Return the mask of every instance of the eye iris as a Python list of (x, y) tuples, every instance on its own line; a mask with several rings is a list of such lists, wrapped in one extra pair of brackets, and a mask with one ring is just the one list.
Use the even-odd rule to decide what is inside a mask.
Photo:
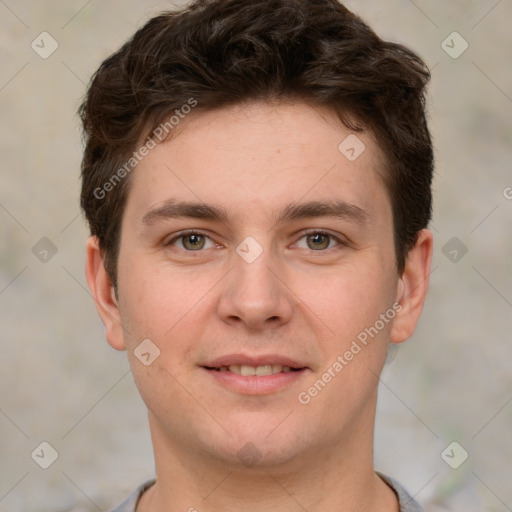
[(312, 235), (308, 235), (307, 238), (308, 247), (313, 250), (324, 249), (328, 247), (329, 243), (329, 236), (321, 233), (317, 233)]
[(191, 234), (189, 235), (185, 235), (183, 238), (183, 245), (186, 249), (195, 250), (201, 249), (204, 247), (205, 241), (203, 236), (201, 235), (195, 234)]

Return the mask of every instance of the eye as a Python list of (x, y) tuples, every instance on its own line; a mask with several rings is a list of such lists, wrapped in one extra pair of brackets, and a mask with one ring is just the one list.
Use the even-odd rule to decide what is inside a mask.
[[(322, 251), (333, 247), (340, 244), (340, 240), (334, 236), (328, 233), (320, 231), (312, 231), (301, 238), (297, 244), (298, 247), (305, 248), (316, 251)], [(300, 245), (301, 240), (306, 239), (306, 247)]]
[(186, 232), (188, 233), (183, 233), (169, 241), (167, 245), (169, 245), (192, 252), (193, 251), (199, 251), (203, 249), (208, 249), (214, 247), (215, 245), (211, 239), (207, 236), (203, 234), (196, 232)]

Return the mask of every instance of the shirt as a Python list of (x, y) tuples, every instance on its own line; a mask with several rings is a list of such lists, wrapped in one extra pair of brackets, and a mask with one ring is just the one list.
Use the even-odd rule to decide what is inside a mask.
[[(422, 508), (396, 480), (377, 472), (378, 475), (394, 490), (399, 502), (400, 512), (423, 512)], [(155, 480), (150, 480), (137, 488), (126, 500), (111, 512), (136, 512), (137, 503), (144, 492), (155, 483)]]

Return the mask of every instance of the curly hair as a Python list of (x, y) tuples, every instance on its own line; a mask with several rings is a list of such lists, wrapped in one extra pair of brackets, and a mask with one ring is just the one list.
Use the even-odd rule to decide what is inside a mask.
[(107, 271), (115, 287), (122, 215), (130, 185), (129, 173), (138, 161), (137, 148), (147, 139), (146, 145), (154, 144), (157, 127), (171, 116), (180, 114), (187, 104), (199, 112), (257, 100), (287, 100), (302, 101), (331, 109), (348, 128), (357, 132), (368, 131), (375, 137), (385, 161), (385, 186), (392, 205), (397, 269), (402, 273), (408, 251), (414, 246), (419, 231), (428, 225), (431, 215), (432, 203), (433, 149), (425, 113), (425, 89), (431, 74), (422, 59), (405, 46), (379, 38), (368, 25), (336, 0), (196, 0), (180, 10), (166, 12), (149, 20), (119, 50), (104, 61), (93, 76), (79, 111), (83, 124), (85, 147), (81, 169), (82, 181), (81, 204), (93, 235), (98, 237)]

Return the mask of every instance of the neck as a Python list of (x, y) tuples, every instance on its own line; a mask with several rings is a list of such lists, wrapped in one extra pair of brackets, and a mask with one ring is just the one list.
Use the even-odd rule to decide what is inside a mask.
[(373, 433), (374, 409), (363, 426), (358, 424), (336, 444), (328, 443), (311, 446), (291, 460), (277, 464), (265, 464), (264, 460), (252, 467), (227, 463), (193, 448), (172, 442), (150, 413), (150, 424), (155, 454), (157, 483), (144, 494), (136, 512), (169, 512), (184, 511), (195, 512), (239, 511), (241, 502), (245, 512), (260, 512), (266, 510), (274, 512), (295, 512), (302, 509), (311, 512), (357, 512), (362, 511), (395, 512), (399, 510), (396, 495), (375, 473), (373, 467)]

